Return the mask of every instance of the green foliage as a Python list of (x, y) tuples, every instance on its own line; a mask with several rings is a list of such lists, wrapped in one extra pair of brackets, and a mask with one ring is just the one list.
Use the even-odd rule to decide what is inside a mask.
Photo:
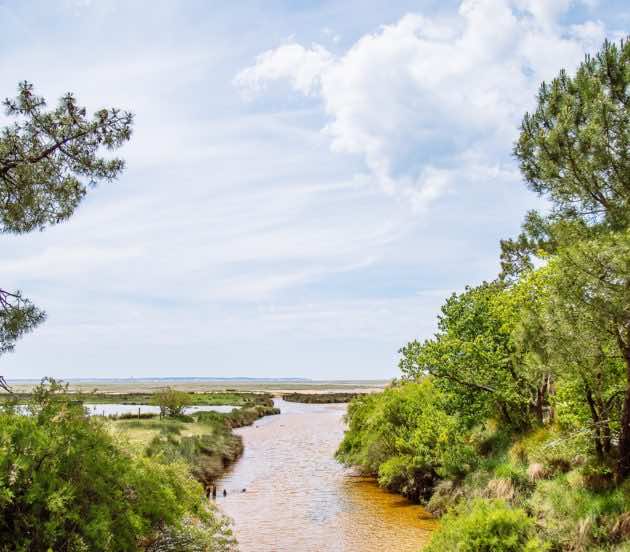
[(91, 550), (118, 552), (140, 550), (143, 542), (152, 542), (164, 528), (181, 529), (183, 519), (193, 517), (209, 527), (215, 523), (214, 514), (206, 507), (201, 487), (193, 480), (185, 464), (160, 462), (128, 452), (113, 438), (101, 421), (88, 416), (81, 405), (67, 400), (64, 387), (51, 380), (36, 388), (33, 401), (27, 407), (29, 415), (23, 415), (10, 405), (4, 407), (0, 413), (0, 544), (0, 550), (31, 552), (58, 550), (78, 551)]
[(595, 57), (587, 56), (572, 78), (564, 70), (549, 84), (543, 83), (539, 92), (537, 110), (524, 116), (520, 137), (515, 148), (522, 173), (534, 191), (549, 198), (553, 206), (553, 217), (569, 219), (580, 217), (603, 220), (612, 227), (627, 227), (629, 220), (630, 148), (630, 42), (624, 40), (618, 45), (607, 42)]
[(185, 408), (191, 405), (192, 401), (188, 393), (169, 387), (155, 393), (153, 397), (153, 403), (160, 407), (161, 414), (170, 417), (175, 417), (183, 415)]
[(225, 430), (220, 430), (213, 433), (178, 437), (174, 435), (163, 435), (154, 437), (145, 450), (147, 456), (157, 458), (162, 462), (171, 463), (182, 461), (186, 463), (194, 477), (203, 484), (207, 486), (224, 472), (225, 466), (235, 461), (243, 453), (243, 446), (241, 438)]
[(13, 351), (16, 341), (45, 320), (45, 313), (34, 305), (27, 299), (23, 297), (19, 290), (13, 293), (0, 289), (0, 354)]
[(180, 528), (168, 527), (161, 531), (145, 548), (145, 552), (232, 552), (237, 550), (235, 539), (232, 537), (227, 520), (222, 517), (217, 517), (210, 523), (206, 522), (201, 524), (196, 520), (186, 518)]
[(451, 407), (467, 418), (471, 426), (489, 417), (496, 416), (515, 427), (527, 427), (531, 422), (531, 416), (539, 397), (538, 393), (542, 378), (540, 368), (519, 361), (512, 331), (515, 325), (514, 306), (501, 304), (514, 293), (498, 281), (470, 288), (460, 294), (453, 294), (442, 307), (435, 338), (421, 343), (413, 341), (401, 349), (400, 369), (407, 379), (414, 379), (430, 373), (434, 378), (436, 387), (443, 391)]
[(433, 536), (428, 546), (423, 549), (427, 552), (443, 552), (449, 550), (461, 552), (540, 552), (550, 549), (534, 536), (534, 523), (523, 510), (511, 508), (502, 501), (477, 499), (444, 516), (437, 531)]
[(283, 394), (282, 399), (288, 402), (295, 402), (311, 404), (347, 403), (362, 393), (348, 392), (305, 393), (293, 392)]
[[(447, 299), (442, 308), (435, 337), (421, 343), (414, 340), (401, 349), (400, 367), (406, 383), (428, 380), (436, 395), (429, 400), (405, 384), (382, 395), (353, 401), (348, 412), (349, 429), (337, 457), (379, 475), (379, 483), (408, 493), (422, 473), (442, 478), (428, 504), (429, 510), (446, 515), (427, 550), (490, 551), (515, 550), (624, 550), (630, 537), (630, 499), (626, 480), (630, 472), (630, 41), (617, 45), (607, 42), (595, 57), (587, 57), (573, 77), (563, 71), (550, 83), (541, 85), (536, 111), (525, 115), (515, 153), (527, 184), (551, 204), (547, 214), (528, 212), (518, 238), (501, 242), (502, 273), (497, 281), (469, 287)], [(441, 447), (426, 413), (446, 428), (451, 441), (447, 451)], [(478, 454), (472, 463), (463, 452), (473, 449)]]
[(87, 192), (87, 187), (101, 180), (112, 180), (123, 170), (124, 162), (119, 159), (98, 157), (99, 149), (115, 150), (130, 138), (133, 115), (116, 109), (103, 109), (95, 113), (91, 120), (87, 117), (85, 108), (79, 106), (71, 93), (62, 96), (56, 109), (46, 112), (46, 100), (34, 94), (32, 84), (23, 81), (19, 85), (17, 98), (4, 100), (6, 114), (17, 121), (0, 132), (0, 193), (2, 208), (0, 212), (0, 231), (22, 233), (61, 222), (70, 217)]
[(618, 420), (619, 434), (617, 475), (620, 479), (630, 475), (630, 318), (627, 313), (630, 302), (630, 266), (628, 262), (630, 247), (630, 108), (630, 42), (624, 40), (618, 45), (607, 42), (595, 57), (587, 56), (573, 77), (563, 71), (549, 84), (543, 84), (539, 92), (537, 109), (524, 117), (515, 153), (520, 162), (522, 173), (532, 189), (550, 201), (551, 211), (547, 217), (533, 212), (527, 217), (522, 234), (517, 239), (502, 242), (502, 260), (505, 276), (514, 278), (533, 268), (532, 256), (547, 258), (552, 254), (557, 267), (557, 285), (553, 286), (551, 297), (558, 314), (556, 329), (551, 323), (550, 341), (564, 344), (565, 351), (559, 356), (566, 361), (574, 379), (573, 388), (580, 384), (592, 418), (595, 449), (599, 457), (611, 455), (612, 431), (611, 418)]
[(474, 461), (473, 449), (464, 438), (464, 426), (458, 417), (450, 415), (442, 408), (441, 401), (442, 395), (429, 378), (419, 383), (408, 383), (386, 389), (383, 393), (360, 396), (350, 403), (347, 416), (349, 427), (337, 452), (337, 458), (344, 463), (362, 468), (365, 472), (377, 474), (382, 485), (414, 498), (427, 497), (437, 477), (454, 476), (467, 470)]

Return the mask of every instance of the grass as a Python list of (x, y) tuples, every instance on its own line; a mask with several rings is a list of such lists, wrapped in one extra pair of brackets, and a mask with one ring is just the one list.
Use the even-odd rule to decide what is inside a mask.
[(194, 476), (207, 487), (222, 474), (228, 465), (236, 460), (244, 452), (241, 438), (232, 432), (233, 428), (249, 425), (262, 416), (278, 414), (279, 410), (267, 404), (251, 404), (228, 413), (208, 411), (197, 412), (192, 415), (175, 418), (125, 419), (111, 419), (106, 421), (112, 432), (124, 438), (130, 445), (139, 449), (149, 456), (159, 456), (168, 461), (183, 460), (188, 463)]
[[(615, 487), (609, 465), (597, 464), (587, 443), (578, 438), (569, 438), (556, 427), (541, 428), (517, 437), (506, 435), (491, 427), (479, 431), (475, 437), (480, 454), (475, 468), (460, 480), (441, 481), (427, 505), (428, 510), (439, 516), (449, 512), (462, 512), (475, 501), (503, 501), (509, 506), (527, 514), (533, 525), (535, 534), (550, 552), (575, 551), (615, 551), (630, 550), (630, 482)], [(449, 524), (457, 525), (454, 514), (447, 518)]]

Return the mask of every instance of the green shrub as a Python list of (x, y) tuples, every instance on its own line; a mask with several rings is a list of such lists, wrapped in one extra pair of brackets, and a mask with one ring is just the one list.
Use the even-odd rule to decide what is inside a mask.
[(494, 473), (497, 478), (509, 480), (517, 487), (525, 488), (529, 486), (526, 469), (521, 465), (516, 465), (510, 462), (503, 462), (495, 467)]
[(473, 446), (468, 442), (466, 428), (459, 417), (448, 414), (442, 406), (442, 395), (428, 378), (418, 383), (406, 383), (386, 389), (383, 393), (361, 396), (350, 402), (347, 416), (348, 428), (337, 452), (337, 459), (348, 465), (358, 466), (366, 473), (378, 475), (380, 483), (413, 499), (428, 498), (434, 484), (438, 478), (459, 477), (470, 470), (476, 459)]
[(448, 551), (467, 552), (541, 552), (549, 549), (533, 535), (534, 522), (523, 510), (511, 508), (503, 501), (478, 499), (462, 506), (444, 516), (439, 528), (434, 534), (424, 552), (444, 552)]
[(65, 388), (53, 382), (36, 388), (26, 416), (11, 407), (0, 408), (0, 548), (1, 552), (95, 551), (114, 552), (139, 550), (143, 542), (165, 528), (179, 531), (185, 519), (193, 518), (210, 527), (215, 519), (204, 498), (201, 486), (192, 478), (187, 466), (180, 462), (164, 463), (129, 452), (108, 432), (103, 420), (88, 416), (83, 407), (65, 397)]
[(189, 393), (181, 391), (169, 387), (155, 393), (153, 397), (153, 403), (159, 407), (162, 415), (171, 417), (175, 417), (183, 415), (184, 409), (192, 404), (192, 399)]

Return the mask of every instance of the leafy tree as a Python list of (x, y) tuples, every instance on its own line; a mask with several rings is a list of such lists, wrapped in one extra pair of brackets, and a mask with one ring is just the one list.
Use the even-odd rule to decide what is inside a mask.
[(501, 323), (500, 331), (509, 335), (508, 346), (510, 353), (510, 369), (518, 374), (522, 386), (521, 391), (528, 399), (529, 415), (542, 425), (551, 416), (550, 397), (552, 393), (554, 375), (550, 361), (550, 352), (547, 338), (549, 327), (545, 314), (548, 305), (549, 285), (547, 272), (543, 270), (532, 271), (510, 285), (506, 285), (492, 300), (491, 312)]
[(614, 337), (619, 357), (624, 361), (626, 374), (624, 403), (620, 426), (618, 476), (622, 479), (630, 474), (630, 301), (626, 290), (630, 288), (627, 260), (627, 231), (630, 226), (630, 42), (624, 40), (618, 45), (607, 42), (595, 57), (587, 56), (573, 78), (563, 71), (549, 84), (543, 84), (539, 92), (537, 109), (524, 117), (515, 152), (530, 188), (551, 201), (551, 213), (545, 217), (532, 212), (526, 220), (523, 234), (516, 240), (502, 242), (502, 260), (505, 275), (512, 276), (520, 270), (532, 268), (531, 256), (539, 254), (560, 254), (571, 281), (582, 287), (573, 294), (591, 311), (591, 316)]
[(600, 458), (608, 457), (612, 452), (613, 433), (618, 431), (624, 388), (624, 363), (619, 354), (614, 326), (608, 316), (601, 317), (601, 310), (593, 307), (592, 302), (595, 298), (593, 283), (598, 287), (601, 281), (587, 283), (581, 270), (576, 273), (573, 265), (577, 258), (570, 250), (564, 250), (537, 273), (546, 281), (546, 305), (541, 317), (541, 324), (545, 330), (539, 334), (539, 342), (546, 352), (545, 356), (550, 369), (554, 372), (556, 393), (554, 400), (558, 413), (558, 420), (564, 428), (576, 431), (591, 429), (595, 451)]
[(400, 366), (403, 375), (412, 380), (430, 373), (435, 379), (435, 385), (443, 391), (454, 409), (469, 418), (471, 424), (496, 415), (515, 428), (529, 426), (531, 411), (537, 411), (538, 387), (541, 381), (537, 374), (533, 378), (515, 356), (516, 352), (506, 318), (502, 318), (502, 310), (497, 307), (497, 300), (505, 292), (503, 284), (494, 281), (474, 288), (467, 288), (462, 294), (453, 294), (442, 307), (438, 323), (438, 331), (434, 338), (421, 343), (414, 341), (402, 348)]
[(182, 415), (184, 413), (184, 409), (192, 404), (189, 394), (185, 392), (176, 390), (169, 387), (155, 393), (153, 400), (155, 404), (160, 407), (161, 414), (166, 416), (173, 417)]
[[(558, 346), (557, 351), (565, 368), (572, 368), (582, 381), (586, 394), (586, 403), (592, 412), (594, 424), (599, 425), (604, 433), (601, 437), (603, 452), (609, 452), (611, 423), (619, 428), (618, 475), (623, 478), (630, 473), (630, 413), (628, 404), (630, 391), (630, 231), (610, 233), (593, 240), (583, 240), (561, 250), (554, 260), (557, 266), (557, 277), (553, 282), (553, 302), (550, 316), (555, 325), (550, 335)], [(565, 342), (563, 349), (558, 343), (561, 339)], [(612, 415), (620, 416), (614, 421), (610, 420)]]
[[(7, 115), (15, 121), (0, 131), (0, 232), (21, 234), (63, 222), (71, 216), (91, 186), (102, 180), (113, 180), (125, 168), (122, 159), (101, 157), (102, 150), (111, 151), (117, 149), (130, 138), (133, 115), (115, 108), (98, 110), (90, 119), (71, 93), (64, 95), (54, 110), (47, 110), (45, 99), (34, 94), (33, 85), (25, 81), (19, 84), (17, 98), (3, 101)], [(45, 315), (18, 291), (12, 292), (0, 287), (0, 354), (13, 350), (16, 341), (44, 320)], [(0, 385), (6, 388), (2, 379)]]
[[(28, 415), (17, 412), (14, 406), (5, 406), (0, 412), (0, 549), (4, 552), (46, 552), (50, 550), (85, 551), (132, 551), (150, 549), (153, 543), (163, 541), (167, 535), (188, 533), (189, 520), (193, 519), (207, 539), (214, 535), (216, 544), (224, 542), (227, 535), (206, 502), (200, 485), (194, 481), (185, 464), (165, 464), (127, 451), (113, 438), (102, 421), (88, 415), (82, 405), (69, 399), (65, 388), (51, 379), (35, 389), (33, 399), (28, 405)], [(182, 548), (178, 550), (216, 550), (220, 548)]]
[(630, 42), (624, 40), (618, 45), (606, 41), (596, 57), (587, 56), (572, 78), (564, 70), (550, 83), (543, 83), (539, 89), (537, 110), (524, 116), (519, 138), (513, 150), (529, 188), (551, 201), (551, 212), (547, 217), (533, 211), (527, 215), (521, 235), (515, 240), (503, 240), (502, 245), (502, 262), (505, 275), (510, 275), (532, 268), (531, 256), (541, 252), (554, 253), (563, 241), (581, 239), (599, 231), (622, 230), (630, 225)]

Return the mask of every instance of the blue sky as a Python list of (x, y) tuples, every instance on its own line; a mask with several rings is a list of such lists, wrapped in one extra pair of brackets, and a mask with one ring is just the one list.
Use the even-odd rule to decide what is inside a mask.
[(128, 169), (117, 182), (97, 186), (70, 221), (39, 234), (2, 237), (1, 287), (21, 290), (49, 313), (48, 321), (0, 360), (7, 377), (298, 376), (320, 379), (393, 377), (397, 373), (397, 349), (411, 339), (431, 336), (440, 304), (448, 294), (497, 275), (499, 239), (516, 234), (525, 211), (541, 204), (523, 185), (511, 152), (521, 115), (533, 106), (537, 83), (579, 63), (585, 51), (594, 51), (605, 37), (616, 39), (628, 32), (630, 11), (623, 1), (585, 0), (344, 1), (163, 1), (70, 0), (32, 2), (0, 1), (3, 34), (0, 40), (1, 96), (13, 95), (18, 81), (28, 79), (51, 103), (68, 90), (92, 110), (108, 105), (131, 109), (136, 115), (134, 137), (121, 152)]

